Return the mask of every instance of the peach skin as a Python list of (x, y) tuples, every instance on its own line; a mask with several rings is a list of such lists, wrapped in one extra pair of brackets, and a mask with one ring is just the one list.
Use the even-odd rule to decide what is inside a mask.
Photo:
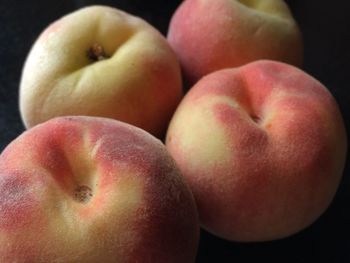
[(20, 112), (24, 124), (28, 128), (57, 116), (76, 115), (82, 115), (106, 117), (115, 119), (132, 124), (146, 130), (159, 138), (163, 138), (169, 121), (182, 96), (182, 88), (180, 67), (176, 56), (164, 37), (154, 28), (144, 20), (114, 8), (103, 6), (89, 6), (76, 11), (65, 16), (48, 26), (36, 41), (31, 49), (24, 65), (20, 85)]
[(238, 68), (220, 70), (204, 77), (188, 92), (176, 111), (167, 132), (166, 145), (190, 186), (197, 202), (200, 220), (203, 227), (212, 233), (228, 240), (248, 242), (273, 240), (289, 236), (309, 226), (324, 212), (331, 202), (337, 190), (343, 171), (347, 147), (347, 137), (341, 113), (335, 100), (331, 94), (319, 81), (297, 68), (284, 63), (264, 60), (250, 63)]
[(183, 180), (178, 169), (162, 143), (141, 129), (115, 120), (93, 117), (58, 117), (29, 129), (7, 146), (0, 156), (0, 262), (12, 263), (29, 262), (41, 263), (60, 262), (108, 263), (113, 262), (194, 262), (199, 238), (199, 227), (196, 206), (191, 192)]
[(191, 85), (204, 76), (214, 71), (225, 68), (237, 67), (256, 60), (263, 59), (277, 60), (298, 66), (302, 66), (303, 54), (303, 47), (302, 38), (299, 28), (284, 0), (185, 0), (177, 9), (170, 22), (167, 38), (179, 57), (185, 77)]

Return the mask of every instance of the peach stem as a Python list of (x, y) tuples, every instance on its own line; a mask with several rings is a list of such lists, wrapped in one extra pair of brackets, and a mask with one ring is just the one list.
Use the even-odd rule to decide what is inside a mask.
[(93, 44), (87, 52), (87, 57), (91, 60), (95, 62), (96, 61), (100, 61), (109, 58), (109, 57), (105, 52), (102, 46), (96, 43), (94, 44)]

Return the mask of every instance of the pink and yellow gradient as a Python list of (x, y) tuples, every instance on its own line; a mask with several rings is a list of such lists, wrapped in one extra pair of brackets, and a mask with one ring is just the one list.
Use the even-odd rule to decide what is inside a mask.
[(196, 208), (192, 194), (182, 178), (173, 160), (168, 154), (163, 144), (152, 136), (140, 129), (114, 120), (91, 117), (60, 117), (36, 126), (24, 133), (9, 145), (0, 156), (0, 262), (175, 262), (194, 262), (199, 236), (199, 228)]
[(259, 59), (268, 59), (281, 61), (298, 66), (302, 66), (303, 56), (303, 47), (301, 33), (286, 3), (282, 0), (186, 0), (178, 7), (171, 20), (167, 38), (178, 56), (183, 69), (184, 75), (190, 83), (194, 83), (202, 77), (210, 73), (224, 68), (237, 67)]
[(159, 138), (164, 136), (166, 128), (171, 117), (182, 96), (182, 88), (180, 67), (176, 55), (164, 37), (154, 28), (143, 20), (117, 9), (104, 6), (90, 6), (78, 10), (63, 17), (52, 24), (41, 34), (32, 47), (24, 65), (20, 86), (20, 111), (24, 124), (28, 128), (57, 116), (78, 115), (98, 116), (112, 118), (126, 122), (146, 130)]
[(282, 63), (263, 60), (251, 63), (235, 69), (225, 69), (209, 74), (192, 87), (179, 106), (170, 124), (167, 134), (166, 145), (190, 186), (197, 202), (201, 224), (209, 231), (226, 239), (238, 241), (262, 241), (282, 238), (293, 234), (312, 224), (325, 210), (333, 199), (341, 178), (344, 166), (347, 144), (347, 139), (342, 117), (336, 102), (329, 91), (318, 81), (295, 67)]

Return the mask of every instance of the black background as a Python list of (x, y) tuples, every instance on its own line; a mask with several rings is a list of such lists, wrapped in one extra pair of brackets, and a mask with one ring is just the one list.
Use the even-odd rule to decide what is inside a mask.
[[(98, 4), (104, 4), (116, 7), (143, 18), (156, 27), (165, 35), (171, 15), (182, 0), (156, 0), (74, 1), (63, 0), (49, 1), (14, 1), (0, 0), (0, 147), (0, 151), (24, 130), (18, 110), (18, 89), (21, 70), (25, 59), (32, 44), (40, 32), (51, 22), (63, 15), (85, 5)], [(331, 206), (314, 224), (303, 231), (291, 237), (273, 242), (242, 244), (222, 240), (202, 231), (197, 262), (350, 262), (350, 219), (349, 206), (350, 196), (349, 192), (350, 180), (349, 160), (347, 160), (344, 176), (338, 192)], [(305, 52), (304, 70), (326, 85), (338, 102), (348, 131), (350, 123), (349, 109), (350, 81), (350, 4), (348, 0), (331, 1), (327, 0), (291, 0), (287, 2), (300, 26), (304, 38)]]

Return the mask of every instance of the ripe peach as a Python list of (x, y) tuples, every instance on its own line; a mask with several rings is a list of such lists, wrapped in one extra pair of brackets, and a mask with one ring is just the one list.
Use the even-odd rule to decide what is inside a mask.
[(183, 68), (184, 74), (190, 83), (194, 83), (203, 76), (220, 69), (240, 66), (259, 59), (268, 59), (281, 61), (301, 67), (303, 56), (303, 49), (301, 33), (288, 7), (283, 0), (185, 0), (176, 11), (171, 20), (168, 33), (168, 40), (178, 55)]
[(204, 77), (191, 89), (179, 106), (169, 126), (166, 141), (166, 145), (190, 186), (197, 202), (200, 220), (204, 227), (211, 232), (226, 239), (238, 241), (262, 241), (282, 238), (293, 234), (303, 229), (312, 223), (325, 211), (335, 194), (343, 172), (347, 143), (347, 139), (342, 117), (335, 100), (327, 89), (320, 83), (309, 75), (294, 67), (280, 62), (264, 61), (257, 61), (238, 68), (221, 70)]
[(28, 56), (24, 66), (20, 86), (20, 110), (23, 121), (27, 128), (57, 116), (76, 115), (83, 115), (107, 117), (124, 121), (144, 129), (159, 137), (164, 134), (171, 116), (182, 96), (182, 90), (180, 66), (176, 56), (164, 37), (148, 23), (141, 19), (114, 8), (103, 6), (90, 6), (67, 15), (50, 25), (40, 36), (34, 44)]
[(8, 146), (0, 156), (0, 262), (183, 262), (194, 262), (199, 234), (199, 228), (196, 208), (192, 194), (182, 178), (173, 160), (162, 143), (141, 129), (115, 120), (93, 117), (59, 117), (39, 125), (25, 132)]

